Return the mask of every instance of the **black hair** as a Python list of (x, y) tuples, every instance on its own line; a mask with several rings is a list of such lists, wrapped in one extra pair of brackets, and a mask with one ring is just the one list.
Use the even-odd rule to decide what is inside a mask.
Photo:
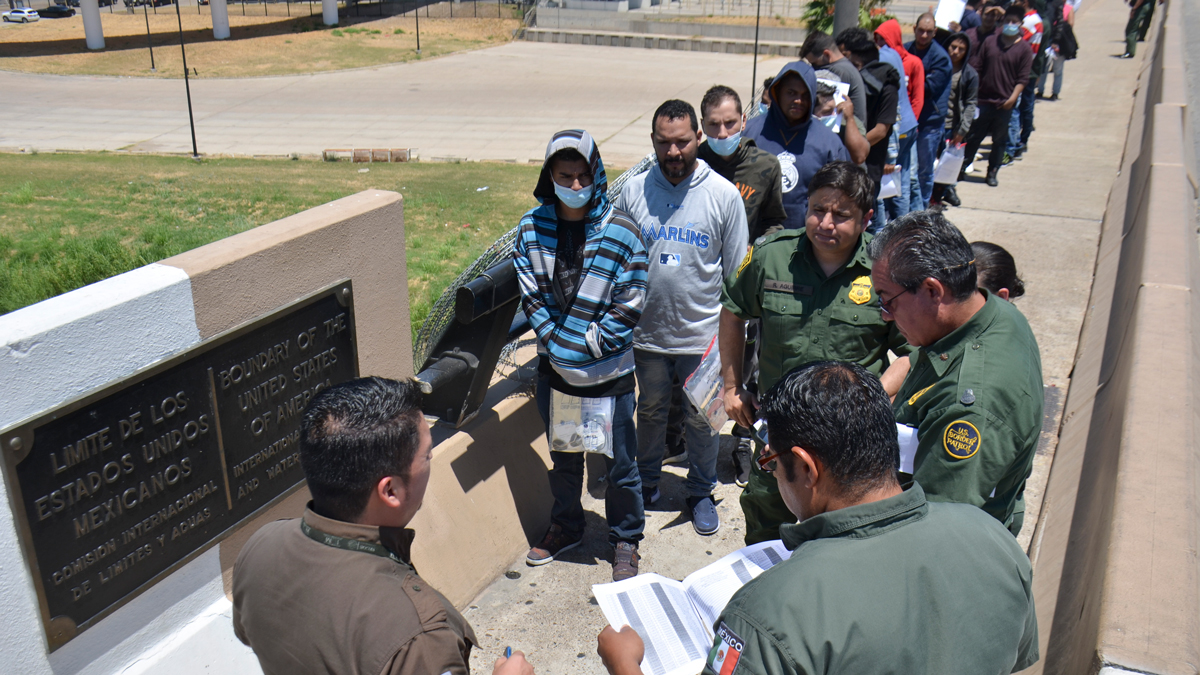
[(837, 50), (838, 46), (830, 35), (820, 30), (814, 30), (807, 35), (800, 49), (800, 56), (803, 58), (813, 54), (820, 54), (827, 50)]
[(1010, 15), (1023, 20), (1025, 13), (1024, 9), (1020, 6), (1016, 4), (1011, 4), (1005, 9), (1004, 18), (1007, 19)]
[(807, 364), (794, 369), (778, 381), (762, 399), (762, 411), (768, 427), (769, 442), (773, 451), (780, 452), (779, 460), (789, 481), (795, 480), (795, 459), (789, 449), (799, 446), (823, 464), (830, 477), (847, 499), (858, 498), (872, 489), (885, 486), (896, 481), (899, 467), (899, 449), (894, 416), (889, 398), (877, 377), (858, 364), (848, 362), (822, 361)]
[(387, 476), (398, 476), (407, 481), (419, 444), (419, 425), (425, 423), (420, 408), (420, 393), (415, 384), (376, 377), (365, 377), (325, 388), (313, 398), (305, 410), (301, 424), (300, 459), (316, 511), (321, 515), (343, 521), (352, 522), (362, 514), (378, 481)]
[(774, 76), (771, 76), (764, 79), (763, 86), (763, 90), (769, 90), (774, 81)]
[(923, 20), (928, 19), (934, 22), (936, 27), (936, 20), (934, 14), (930, 12), (926, 12), (921, 14), (914, 23), (914, 26), (918, 24)]
[(669, 121), (685, 118), (689, 119), (693, 133), (699, 130), (698, 120), (694, 108), (688, 103), (684, 101), (676, 99), (672, 99), (666, 101), (657, 108), (652, 119), (652, 131), (656, 129), (657, 119), (664, 118)]
[(928, 278), (936, 279), (945, 286), (953, 298), (960, 302), (968, 300), (977, 292), (975, 263), (971, 247), (960, 231), (935, 210), (923, 210), (909, 213), (890, 222), (878, 232), (869, 245), (869, 255), (874, 260), (885, 260), (893, 282), (907, 290), (915, 290)]
[(872, 34), (860, 27), (853, 27), (844, 30), (837, 35), (837, 42), (842, 51), (849, 55), (855, 55), (861, 58), (864, 62), (869, 63), (879, 59), (879, 51)]
[(822, 187), (831, 187), (840, 191), (850, 199), (860, 211), (863, 218), (875, 207), (875, 201), (873, 184), (866, 171), (849, 161), (836, 160), (825, 165), (812, 177), (807, 190), (810, 196)]
[(714, 85), (705, 94), (701, 102), (701, 116), (707, 115), (707, 112), (713, 108), (718, 106), (729, 98), (733, 99), (739, 112), (742, 110), (742, 103), (740, 97), (734, 89), (724, 85)]
[(995, 294), (1001, 288), (1009, 289), (1009, 300), (1021, 297), (1025, 292), (1024, 282), (1017, 274), (1014, 260), (1010, 253), (1002, 247), (989, 242), (979, 241), (970, 243), (975, 260), (978, 287)]

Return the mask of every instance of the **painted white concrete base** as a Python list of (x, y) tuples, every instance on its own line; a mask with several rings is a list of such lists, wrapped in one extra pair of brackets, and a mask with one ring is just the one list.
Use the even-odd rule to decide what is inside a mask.
[(98, 0), (81, 0), (80, 6), (85, 32), (86, 47), (91, 50), (97, 50), (104, 49), (105, 44), (98, 4)]
[(339, 20), (338, 11), (337, 0), (322, 0), (322, 15), (324, 24), (330, 26), (337, 25)]
[(223, 40), (230, 38), (230, 30), (227, 4), (226, 0), (211, 0), (210, 11), (213, 27), (213, 32), (215, 40)]
[[(0, 427), (5, 427), (59, 405), (200, 343), (189, 278), (183, 270), (155, 263), (0, 317)], [(223, 591), (218, 549), (211, 549), (52, 654), (48, 654), (32, 579), (22, 557), (11, 510), (0, 507), (0, 607), (4, 608), (3, 638), (0, 642), (0, 671), (30, 675), (108, 675), (147, 663), (172, 663), (171, 672), (189, 672), (179, 666), (189, 664), (200, 672), (204, 664), (227, 663), (232, 667), (209, 672), (257, 672), (255, 656), (234, 638)], [(203, 649), (206, 659), (181, 659), (196, 649)], [(8, 505), (7, 487), (0, 481), (0, 504)]]

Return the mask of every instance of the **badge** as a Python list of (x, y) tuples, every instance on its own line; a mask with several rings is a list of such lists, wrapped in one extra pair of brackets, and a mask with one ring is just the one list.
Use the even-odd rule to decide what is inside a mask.
[(943, 436), (943, 444), (947, 453), (954, 459), (968, 459), (977, 453), (981, 445), (981, 435), (975, 426), (964, 420), (958, 420), (947, 426)]
[(915, 393), (913, 396), (908, 399), (907, 404), (910, 406), (914, 404), (921, 396), (935, 385), (931, 385), (924, 388)]
[(737, 270), (735, 277), (739, 277), (744, 270), (751, 262), (754, 248), (750, 247), (747, 252), (743, 260)]
[(796, 156), (791, 153), (786, 151), (776, 156), (779, 162), (782, 170), (782, 189), (785, 194), (790, 192), (799, 182), (799, 178), (798, 171), (795, 165)]
[(850, 300), (856, 304), (861, 305), (870, 301), (872, 284), (869, 276), (860, 276), (853, 281), (848, 296)]
[(714, 644), (708, 658), (709, 667), (719, 675), (728, 675), (732, 674), (744, 649), (744, 641), (738, 636), (722, 621), (719, 626)]

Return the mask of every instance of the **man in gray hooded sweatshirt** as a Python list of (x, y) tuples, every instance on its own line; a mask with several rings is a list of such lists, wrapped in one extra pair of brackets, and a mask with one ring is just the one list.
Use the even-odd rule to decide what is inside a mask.
[[(695, 109), (683, 100), (668, 100), (657, 109), (652, 120), (652, 140), (659, 165), (629, 180), (618, 197), (617, 208), (629, 214), (641, 229), (649, 254), (647, 293), (643, 314), (634, 332), (635, 369), (639, 391), (637, 416), (638, 460), (644, 502), (648, 507), (657, 500), (673, 377), (682, 382), (695, 371), (718, 331), (721, 286), (726, 278), (735, 274), (748, 249), (747, 217), (738, 189), (697, 158), (701, 135)], [(685, 401), (688, 412), (685, 431), (690, 465), (686, 486), (693, 525), (700, 535), (714, 534), (720, 525), (712, 495), (716, 482), (716, 468), (719, 439), (703, 413)]]

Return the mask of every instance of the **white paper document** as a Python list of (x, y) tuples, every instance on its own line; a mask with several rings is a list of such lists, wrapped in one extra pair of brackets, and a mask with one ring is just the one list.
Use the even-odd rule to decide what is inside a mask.
[(957, 23), (960, 22), (966, 7), (966, 0), (940, 0), (934, 13), (935, 23), (938, 28), (949, 30), (951, 22)]
[(878, 197), (881, 199), (896, 197), (900, 194), (900, 190), (898, 180), (900, 175), (898, 171), (890, 173), (884, 173), (881, 178), (881, 188)]
[(913, 427), (896, 423), (900, 455), (900, 471), (911, 475), (914, 471), (914, 462), (919, 443), (917, 435), (917, 429)]
[(592, 590), (605, 617), (615, 629), (629, 624), (639, 635), (646, 646), (641, 668), (646, 675), (695, 675), (702, 670), (714, 637), (714, 622), (739, 587), (791, 556), (779, 539), (750, 546), (730, 554), (688, 576), (681, 583), (649, 572), (620, 582), (593, 585)]

